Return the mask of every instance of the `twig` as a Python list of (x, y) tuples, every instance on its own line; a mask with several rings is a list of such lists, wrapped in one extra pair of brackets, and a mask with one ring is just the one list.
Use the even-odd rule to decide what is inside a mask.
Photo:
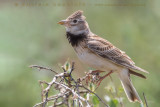
[(143, 95), (145, 102), (146, 107), (148, 107), (148, 105), (144, 92)]
[(42, 69), (51, 71), (55, 73), (55, 74), (59, 74), (58, 73), (50, 68), (45, 67), (37, 65), (31, 65), (28, 67), (33, 68), (38, 68), (40, 71)]
[(82, 87), (91, 93), (93, 93), (103, 104), (107, 107), (109, 107), (109, 105), (108, 105), (95, 93), (82, 85), (79, 86)]
[(55, 83), (62, 86), (67, 89), (71, 91), (73, 94), (74, 95), (76, 96), (81, 100), (85, 102), (86, 102), (87, 106), (88, 107), (90, 107), (90, 105), (86, 99), (80, 96), (73, 90), (66, 86), (66, 85), (58, 83), (59, 82), (53, 82)]
[(36, 107), (43, 104), (45, 102), (41, 102), (36, 104), (32, 107)]
[[(73, 61), (72, 64), (70, 75), (72, 81), (73, 80), (76, 85), (76, 87), (78, 95), (79, 95), (79, 90), (78, 83), (74, 80), (76, 79), (72, 78), (72, 75), (71, 75), (74, 69), (74, 67), (75, 63)], [(81, 106), (79, 105), (82, 105), (78, 97), (78, 101), (79, 107)]]
[(74, 69), (75, 62), (72, 62), (72, 65), (70, 75), (71, 75)]
[(48, 99), (48, 92), (44, 95), (46, 96), (45, 100), (43, 104), (43, 107), (45, 107), (46, 103), (47, 105)]
[[(34, 107), (40, 106), (41, 105), (42, 107), (46, 107), (46, 105), (49, 101), (53, 101), (53, 107), (59, 106), (64, 104), (65, 106), (69, 107), (71, 104), (70, 100), (71, 100), (70, 96), (72, 96), (73, 102), (73, 107), (74, 107), (75, 103), (74, 101), (76, 101), (79, 106), (79, 107), (83, 107), (83, 106), (87, 107), (91, 107), (92, 106), (89, 101), (89, 99), (86, 99), (80, 95), (84, 95), (84, 93), (88, 94), (92, 93), (96, 96), (97, 96), (100, 101), (107, 107), (109, 107), (97, 94), (92, 91), (88, 89), (84, 86), (82, 85), (82, 81), (86, 81), (89, 77), (93, 77), (97, 78), (94, 74), (88, 73), (86, 73), (86, 76), (85, 76), (80, 79), (75, 80), (72, 76), (72, 73), (74, 69), (74, 62), (72, 62), (72, 64), (71, 68), (68, 69), (71, 71), (66, 71), (65, 67), (63, 67), (61, 68), (65, 71), (63, 73), (59, 73), (59, 74), (53, 70), (49, 68), (44, 67), (36, 65), (29, 66), (32, 68), (38, 68), (39, 70), (43, 69), (51, 71), (57, 74), (53, 77), (53, 78), (51, 82), (39, 81), (41, 86), (41, 92), (42, 102), (36, 104)], [(54, 84), (54, 89), (59, 91), (60, 92), (56, 95), (54, 95), (48, 96), (48, 92), (49, 93), (51, 88)], [(44, 88), (43, 84), (46, 84), (47, 86), (44, 90)], [(66, 82), (64, 81), (65, 79), (66, 81)], [(91, 83), (93, 82), (92, 80)], [(45, 100), (44, 98), (45, 95)], [(60, 78), (60, 82), (59, 80)], [(85, 102), (85, 106), (84, 104)], [(59, 100), (60, 99), (62, 100)]]
[(63, 102), (58, 102), (60, 103), (56, 103), (53, 107), (59, 106), (65, 103)]
[(44, 95), (43, 90), (44, 89), (43, 82), (41, 81), (39, 81), (41, 88), (41, 101), (45, 100), (43, 98)]

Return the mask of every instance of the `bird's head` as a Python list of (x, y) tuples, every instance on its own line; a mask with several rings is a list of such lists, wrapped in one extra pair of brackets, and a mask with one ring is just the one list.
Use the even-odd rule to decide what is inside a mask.
[(57, 23), (59, 24), (64, 25), (66, 29), (66, 32), (68, 32), (75, 35), (84, 34), (88, 34), (90, 30), (89, 29), (88, 23), (86, 22), (85, 17), (83, 14), (83, 11), (79, 10), (75, 12), (66, 19), (65, 20), (61, 20), (61, 21)]

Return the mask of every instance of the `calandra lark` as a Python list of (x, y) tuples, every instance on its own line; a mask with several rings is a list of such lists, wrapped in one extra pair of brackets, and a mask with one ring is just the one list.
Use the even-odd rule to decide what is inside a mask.
[(149, 73), (148, 72), (136, 66), (134, 62), (132, 61), (130, 57), (125, 54), (126, 53), (117, 48), (112, 44), (108, 41), (100, 37), (93, 33), (92, 33), (86, 20), (85, 21), (85, 16), (83, 16), (83, 11), (79, 11), (81, 10), (75, 12), (66, 19), (59, 22), (58, 23), (65, 26), (66, 30), (66, 36), (70, 43), (74, 49), (78, 57), (83, 63), (88, 65), (100, 71), (108, 71), (110, 72), (101, 79), (103, 79), (104, 78), (113, 72), (115, 72), (117, 73), (120, 80), (127, 96), (129, 100), (129, 101), (133, 102), (137, 101), (141, 103), (142, 102), (137, 92), (132, 83), (130, 78), (130, 74), (132, 74), (143, 78), (147, 78), (145, 76), (139, 73), (135, 72), (135, 70), (141, 71), (147, 73)]

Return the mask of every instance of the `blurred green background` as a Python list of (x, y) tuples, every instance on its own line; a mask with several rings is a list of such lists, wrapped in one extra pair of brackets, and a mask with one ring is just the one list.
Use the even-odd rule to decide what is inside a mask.
[[(84, 75), (84, 71), (88, 71), (88, 67), (84, 66), (77, 58), (72, 48), (69, 44), (65, 36), (65, 28), (57, 24), (57, 22), (67, 17), (76, 10), (83, 10), (92, 31), (96, 34), (110, 41), (116, 46), (124, 51), (135, 61), (137, 65), (145, 69), (150, 72), (150, 75), (146, 74), (147, 80), (135, 77), (132, 77), (133, 83), (143, 100), (142, 92), (144, 92), (148, 101), (149, 107), (159, 107), (160, 101), (160, 60), (160, 11), (160, 1), (156, 0), (138, 0), (134, 1), (128, 0), (83, 0), (79, 1), (59, 0), (19, 0), (9, 1), (0, 0), (0, 107), (32, 107), (33, 105), (41, 100), (40, 95), (40, 87), (37, 80), (45, 80), (50, 81), (54, 74), (46, 71), (39, 71), (31, 69), (27, 66), (34, 64), (51, 67), (55, 70), (62, 71), (59, 66), (63, 65), (68, 58), (72, 61), (76, 61), (76, 69), (73, 73), (75, 77)], [(110, 79), (106, 78), (96, 92), (104, 99), (104, 95), (107, 95), (104, 88), (110, 81)], [(123, 93), (125, 107), (135, 107), (140, 106), (136, 103), (130, 103)], [(114, 73), (113, 76), (117, 86), (122, 86)]]

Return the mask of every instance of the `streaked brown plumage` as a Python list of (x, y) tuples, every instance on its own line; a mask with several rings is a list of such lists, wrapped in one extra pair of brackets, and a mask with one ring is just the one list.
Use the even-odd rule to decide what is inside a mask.
[(66, 28), (66, 34), (67, 38), (71, 44), (75, 51), (78, 57), (83, 63), (88, 65), (96, 69), (108, 72), (112, 71), (117, 73), (121, 81), (122, 85), (129, 100), (129, 101), (133, 102), (137, 101), (141, 103), (142, 102), (130, 79), (130, 74), (132, 74), (143, 78), (147, 78), (145, 76), (139, 73), (135, 72), (135, 70), (141, 71), (147, 73), (149, 73), (148, 72), (135, 65), (135, 64), (127, 54), (119, 49), (117, 48), (112, 44), (108, 41), (96, 35), (90, 31), (88, 24), (85, 19), (85, 16), (83, 16), (83, 12), (81, 11), (77, 11), (71, 15), (65, 20), (60, 21), (59, 24), (61, 24), (65, 26)]
[(108, 59), (114, 63), (118, 64), (119, 65), (127, 67), (128, 69), (139, 70), (139, 71), (146, 72), (146, 73), (148, 72), (144, 70), (134, 65), (136, 64), (132, 61), (130, 57), (125, 54), (126, 53), (122, 51), (111, 44), (111, 43), (104, 39), (97, 36), (92, 36), (88, 38), (88, 42), (87, 44), (88, 48), (97, 54), (104, 58)]

